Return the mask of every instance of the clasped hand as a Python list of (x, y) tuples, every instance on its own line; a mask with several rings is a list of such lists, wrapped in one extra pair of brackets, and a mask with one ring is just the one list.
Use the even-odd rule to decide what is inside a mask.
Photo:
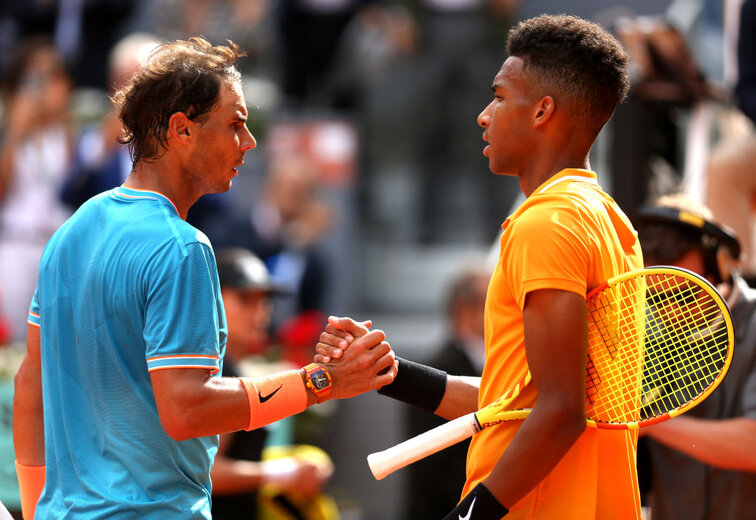
[(329, 317), (329, 322), (316, 347), (315, 361), (328, 369), (333, 379), (333, 387), (331, 398), (347, 398), (380, 388), (392, 382), (396, 376), (398, 369), (394, 353), (389, 344), (385, 341), (386, 337), (382, 330), (369, 330), (370, 322), (358, 322), (350, 318)]

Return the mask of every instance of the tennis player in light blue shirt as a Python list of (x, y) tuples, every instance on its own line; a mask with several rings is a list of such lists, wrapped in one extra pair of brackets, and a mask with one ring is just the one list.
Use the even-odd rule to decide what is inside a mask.
[[(225, 344), (226, 326), (213, 252), (206, 237), (179, 217), (173, 203), (162, 194), (119, 187), (89, 200), (54, 234), (43, 254), (37, 291), (32, 303), (29, 322), (39, 324), (43, 346), (46, 459), (58, 462), (47, 466), (47, 484), (36, 509), (40, 518), (64, 518), (72, 502), (80, 512), (92, 511), (92, 517), (115, 517), (126, 512), (142, 518), (209, 518), (210, 481), (209, 470), (217, 448), (217, 436), (174, 441), (164, 431), (158, 416), (149, 371), (180, 367), (200, 367), (218, 373)], [(45, 371), (45, 366), (55, 366), (56, 370)]]
[(55, 233), (43, 252), (35, 295), (30, 309), (26, 355), (16, 376), (13, 416), (14, 445), (24, 518), (87, 519), (115, 518), (121, 520), (210, 519), (210, 469), (220, 433), (259, 428), (331, 398), (347, 398), (390, 384), (398, 372), (382, 331), (354, 330), (360, 333), (337, 363), (314, 364), (261, 377), (219, 377), (227, 330), (212, 247), (203, 234), (184, 221), (191, 206), (204, 194), (228, 191), (245, 154), (257, 145), (246, 125), (248, 115), (239, 73), (233, 65), (242, 52), (235, 45), (215, 46), (200, 38), (163, 44), (114, 97), (135, 164), (124, 185), (90, 199)]

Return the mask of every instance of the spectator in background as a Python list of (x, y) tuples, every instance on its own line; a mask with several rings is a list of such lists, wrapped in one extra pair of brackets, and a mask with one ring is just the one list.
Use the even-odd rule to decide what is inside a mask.
[(25, 338), (28, 305), (33, 295), (40, 257), (45, 244), (52, 234), (70, 214), (70, 210), (59, 198), (72, 153), (72, 132), (69, 108), (71, 82), (60, 56), (50, 41), (40, 37), (27, 40), (17, 48), (4, 77), (2, 97), (5, 108), (4, 125), (0, 146), (0, 291), (2, 295), (2, 313), (8, 318), (14, 339)]
[[(132, 169), (132, 162), (127, 146), (118, 142), (117, 138), (124, 131), (116, 109), (112, 107), (98, 125), (87, 129), (83, 132), (77, 145), (73, 163), (62, 193), (64, 201), (76, 209), (91, 197), (102, 192), (120, 185), (125, 181)], [(110, 97), (145, 63), (150, 54), (160, 43), (155, 36), (145, 33), (134, 33), (119, 41), (113, 49), (109, 59), (109, 83), (107, 92)]]
[[(258, 490), (265, 484), (274, 484), (281, 493), (279, 500), (284, 500), (285, 493), (308, 497), (316, 496), (334, 470), (328, 460), (318, 464), (310, 460), (292, 456), (261, 462), (268, 433), (268, 426), (250, 431), (240, 431), (221, 435), (218, 451), (211, 473), (213, 488), (212, 514), (215, 520), (246, 519), (250, 520), (258, 518)], [(218, 273), (228, 326), (228, 334), (222, 376), (237, 377), (243, 376), (240, 364), (250, 353), (265, 353), (268, 343), (268, 328), (271, 318), (272, 304), (270, 296), (278, 291), (262, 261), (246, 249), (234, 248), (219, 251), (217, 257)]]
[(617, 36), (631, 56), (631, 89), (626, 102), (619, 105), (613, 118), (609, 159), (613, 186), (613, 197), (624, 211), (631, 214), (660, 192), (653, 194), (656, 179), (663, 173), (671, 172), (675, 183), (681, 179), (684, 165), (680, 162), (679, 145), (680, 139), (679, 114), (688, 112), (697, 104), (709, 98), (713, 89), (694, 58), (682, 33), (665, 19), (642, 17), (634, 18), (620, 17), (615, 24)]
[(756, 122), (756, 61), (753, 57), (756, 53), (756, 0), (744, 0), (741, 9), (737, 51), (738, 76), (735, 91), (738, 107), (750, 120), (750, 127), (733, 137), (723, 140), (712, 152), (707, 169), (707, 204), (717, 219), (734, 229), (742, 243), (745, 255), (743, 273), (749, 277), (756, 275), (756, 245), (753, 240), (754, 228), (754, 204), (756, 197), (756, 133), (753, 126)]
[[(416, 15), (420, 29), (420, 47), (421, 73), (417, 94), (422, 131), (417, 132), (418, 142), (421, 198), (416, 217), (420, 226), (420, 239), (424, 242), (442, 242), (456, 236), (483, 242), (493, 239), (499, 228), (492, 224), (505, 218), (518, 192), (515, 183), (503, 183), (494, 176), (481, 176), (476, 173), (486, 166), (478, 153), (479, 139), (472, 121), (480, 106), (485, 105), (489, 92), (479, 87), (490, 82), (490, 71), (496, 69), (502, 59), (506, 34), (515, 21), (520, 0), (421, 0)], [(475, 205), (467, 206), (465, 200), (476, 200)]]
[(738, 56), (738, 78), (735, 90), (739, 108), (756, 124), (756, 64), (752, 58), (756, 52), (756, 0), (744, 0), (741, 9), (737, 52)]
[(281, 61), (283, 65), (281, 84), (287, 103), (294, 106), (325, 106), (331, 108), (344, 108), (335, 96), (322, 87), (331, 83), (329, 78), (344, 32), (361, 8), (378, 0), (285, 0), (280, 3), (277, 20), (281, 50)]
[[(107, 56), (131, 18), (140, 2), (131, 0), (25, 0), (4, 2), (8, 6), (0, 9), (0, 26), (3, 30), (0, 39), (0, 52), (11, 50), (31, 35), (43, 34), (49, 37), (70, 71), (77, 86), (104, 90), (107, 79)], [(3, 59), (0, 55), (0, 64)]]
[[(330, 274), (326, 260), (317, 247), (329, 228), (333, 217), (332, 210), (319, 195), (317, 189), (318, 176), (313, 162), (304, 156), (279, 155), (272, 158), (262, 187), (255, 203), (249, 213), (233, 216), (223, 222), (210, 235), (217, 247), (243, 247), (253, 252), (265, 262), (275, 283), (286, 290), (288, 294), (276, 296), (272, 327), (281, 332), (285, 337), (280, 339), (284, 346), (311, 348), (325, 323), (325, 312)], [(289, 360), (294, 361), (309, 360), (311, 353), (308, 349), (302, 357), (299, 352), (289, 351)], [(302, 334), (309, 330), (313, 334)]]
[(200, 34), (211, 42), (220, 43), (231, 40), (237, 43), (247, 54), (246, 64), (240, 64), (242, 74), (249, 71), (271, 74), (275, 60), (278, 56), (274, 49), (275, 30), (271, 21), (270, 0), (151, 0), (146, 6), (145, 29), (168, 40)]
[(747, 286), (738, 271), (739, 242), (730, 231), (712, 222), (712, 214), (707, 208), (680, 196), (661, 198), (655, 205), (641, 208), (636, 219), (636, 226), (641, 243), (646, 265), (663, 264), (679, 266), (700, 274), (719, 287), (730, 306), (735, 332), (735, 352), (727, 377), (707, 399), (684, 415), (643, 429), (647, 460), (639, 456), (639, 466), (648, 465), (649, 473), (640, 472), (641, 486), (649, 489), (648, 503), (651, 507), (653, 520), (751, 520), (756, 510), (756, 291)]
[[(441, 348), (426, 364), (447, 372), (464, 376), (481, 376), (485, 361), (484, 326), (484, 309), (490, 272), (479, 267), (464, 269), (455, 276), (449, 288), (446, 305), (449, 327), (448, 335)], [(465, 462), (470, 440), (466, 440), (407, 467), (409, 493), (406, 518), (417, 519), (440, 519), (457, 504), (459, 490), (465, 482)], [(438, 417), (408, 406), (408, 439), (446, 422)]]

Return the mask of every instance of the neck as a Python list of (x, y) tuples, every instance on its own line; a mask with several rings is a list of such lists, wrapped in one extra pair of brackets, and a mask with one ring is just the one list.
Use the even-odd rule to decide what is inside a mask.
[(520, 175), (520, 187), (526, 197), (530, 196), (537, 188), (562, 170), (570, 168), (585, 169), (590, 170), (590, 165), (588, 153), (584, 150), (576, 151), (572, 151), (568, 148), (564, 148), (562, 153), (556, 156), (540, 153), (533, 154), (534, 159), (529, 166)]
[(192, 193), (186, 184), (176, 181), (182, 177), (165, 163), (165, 162), (159, 159), (153, 162), (141, 161), (137, 163), (123, 185), (131, 188), (158, 192), (170, 199), (175, 205), (180, 217), (185, 220), (189, 209), (199, 197)]

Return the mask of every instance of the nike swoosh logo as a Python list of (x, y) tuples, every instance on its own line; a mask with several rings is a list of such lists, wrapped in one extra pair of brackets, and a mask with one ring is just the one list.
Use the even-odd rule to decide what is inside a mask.
[(472, 512), (474, 507), (474, 505), (478, 497), (474, 497), (471, 503), (467, 513), (464, 517), (460, 515), (458, 516), (459, 520), (469, 520), (471, 517)]
[(266, 396), (263, 396), (262, 393), (258, 392), (258, 397), (261, 404), (264, 403), (273, 397), (283, 386), (284, 385), (281, 385), (275, 390)]

